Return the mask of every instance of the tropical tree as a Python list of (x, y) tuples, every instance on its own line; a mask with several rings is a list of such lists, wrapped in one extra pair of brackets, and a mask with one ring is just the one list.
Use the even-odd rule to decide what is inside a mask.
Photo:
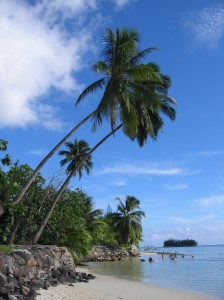
[[(116, 128), (117, 118), (122, 122), (124, 132), (129, 138), (134, 139), (138, 133), (140, 128), (144, 127), (147, 134), (154, 138), (157, 132), (154, 129), (160, 130), (162, 123), (157, 129), (157, 124), (153, 124), (153, 121), (148, 114), (149, 110), (151, 114), (157, 111), (165, 113), (172, 121), (175, 117), (175, 109), (171, 106), (176, 104), (174, 99), (170, 98), (167, 93), (171, 82), (169, 77), (160, 73), (160, 69), (156, 64), (151, 62), (145, 64), (141, 62), (149, 53), (157, 48), (152, 47), (139, 52), (138, 46), (139, 40), (138, 33), (125, 28), (122, 30), (117, 29), (115, 35), (111, 29), (107, 29), (103, 39), (102, 56), (104, 58), (93, 65), (93, 70), (98, 73), (103, 73), (103, 77), (90, 85), (81, 93), (76, 102), (76, 105), (88, 95), (101, 89), (104, 89), (102, 97), (93, 118), (93, 130), (97, 129), (97, 125), (102, 123), (103, 118), (110, 120), (112, 130)], [(144, 142), (140, 143), (141, 147)]]
[(141, 218), (145, 216), (144, 211), (140, 210), (140, 201), (132, 196), (127, 196), (124, 202), (118, 197), (115, 199), (118, 201), (117, 212), (111, 213), (110, 216), (113, 222), (114, 228), (117, 233), (121, 244), (127, 245), (134, 244), (138, 244), (141, 238), (142, 232)]
[(33, 239), (33, 244), (36, 244), (51, 215), (56, 205), (59, 200), (61, 195), (68, 185), (72, 177), (79, 175), (79, 179), (81, 179), (84, 169), (88, 175), (93, 165), (91, 160), (92, 158), (90, 154), (86, 159), (87, 152), (88, 154), (90, 151), (90, 149), (87, 142), (83, 140), (77, 141), (79, 140), (75, 139), (74, 143), (68, 141), (65, 145), (67, 146), (68, 150), (63, 150), (58, 153), (61, 155), (65, 155), (65, 158), (61, 160), (61, 166), (68, 164), (67, 169), (66, 167), (66, 172), (68, 176), (57, 193), (54, 200), (45, 217), (43, 221), (35, 235)]
[[(77, 104), (90, 93), (95, 92), (99, 89), (104, 88), (103, 95), (95, 113), (93, 117), (93, 130), (96, 130), (97, 125), (102, 123), (104, 117), (110, 119), (112, 131), (106, 136), (94, 147), (91, 150), (84, 159), (94, 152), (99, 146), (118, 130), (122, 128), (126, 136), (132, 140), (136, 139), (141, 147), (147, 140), (148, 136), (155, 141), (163, 127), (162, 113), (174, 121), (176, 112), (173, 106), (176, 104), (175, 100), (168, 96), (168, 92), (171, 82), (170, 78), (166, 75), (161, 74), (158, 66), (153, 63), (144, 64), (140, 63), (147, 53), (151, 52), (154, 48), (149, 48), (139, 52), (137, 45), (138, 39), (138, 34), (134, 31), (130, 31), (125, 28), (120, 32), (117, 28), (116, 35), (108, 28), (103, 39), (103, 53), (104, 61), (98, 61), (92, 68), (97, 72), (103, 72), (105, 76), (88, 87), (81, 93), (76, 103)], [(121, 122), (117, 127), (116, 122), (118, 118)]]
[(86, 221), (86, 228), (91, 235), (93, 240), (93, 244), (97, 245), (98, 243), (99, 245), (102, 240), (104, 235), (104, 232), (106, 225), (102, 217), (103, 215), (103, 210), (101, 209), (94, 209), (94, 204), (91, 197), (86, 197), (85, 200), (85, 207), (83, 211), (83, 216)]
[[(81, 125), (92, 117), (93, 119), (93, 131), (95, 131), (98, 125), (102, 124), (103, 118), (110, 120), (112, 130), (112, 134), (119, 129), (123, 127), (124, 133), (133, 140), (136, 139), (142, 147), (148, 135), (154, 139), (156, 138), (158, 132), (162, 127), (161, 117), (159, 123), (154, 124), (154, 111), (165, 113), (171, 120), (175, 120), (175, 109), (171, 106), (175, 105), (175, 101), (167, 95), (168, 89), (170, 85), (170, 79), (160, 73), (159, 67), (155, 64), (150, 62), (144, 64), (142, 61), (152, 50), (157, 49), (152, 47), (141, 51), (138, 48), (139, 41), (138, 32), (125, 28), (122, 30), (117, 29), (115, 35), (111, 29), (107, 29), (103, 38), (102, 57), (104, 58), (93, 65), (93, 70), (98, 73), (103, 73), (104, 77), (98, 80), (89, 86), (81, 93), (76, 102), (76, 105), (88, 95), (103, 88), (104, 92), (96, 110), (90, 114), (76, 126), (72, 129), (70, 133), (63, 138), (42, 161), (35, 170), (33, 174), (15, 199), (15, 205), (19, 202), (41, 168), (47, 161), (57, 150)], [(116, 127), (117, 118), (120, 118), (121, 124)], [(149, 110), (152, 116), (146, 116), (141, 113), (147, 113)]]
[[(45, 182), (44, 178), (40, 174), (36, 177), (31, 186), (29, 190), (24, 197), (22, 202), (14, 207), (13, 203), (13, 199), (18, 192), (19, 188), (24, 184), (33, 172), (29, 165), (25, 164), (20, 165), (16, 162), (9, 166), (5, 172), (5, 185), (1, 185), (0, 190), (0, 198), (2, 202), (4, 209), (4, 213), (0, 221), (0, 239), (9, 244), (13, 243), (15, 238), (19, 235), (19, 241), (21, 242), (22, 237), (24, 238), (28, 229), (28, 220), (35, 219), (39, 206), (39, 201), (42, 195), (42, 189)], [(19, 227), (19, 233), (17, 236), (18, 229)]]

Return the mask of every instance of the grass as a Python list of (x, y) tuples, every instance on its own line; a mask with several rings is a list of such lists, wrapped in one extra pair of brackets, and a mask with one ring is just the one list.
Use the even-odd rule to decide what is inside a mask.
[(5, 254), (10, 254), (12, 252), (13, 248), (13, 247), (5, 245), (0, 245), (0, 252), (3, 252)]

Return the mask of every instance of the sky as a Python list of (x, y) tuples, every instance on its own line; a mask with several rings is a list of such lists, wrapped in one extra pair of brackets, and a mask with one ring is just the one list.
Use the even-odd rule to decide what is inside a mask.
[[(140, 49), (156, 46), (160, 49), (151, 53), (146, 60), (159, 64), (162, 74), (168, 74), (173, 82), (168, 94), (177, 101), (177, 116), (174, 123), (165, 118), (164, 130), (159, 135), (157, 141), (148, 140), (147, 144), (141, 149), (136, 142), (131, 141), (120, 131), (104, 143), (93, 155), (93, 168), (89, 176), (84, 174), (81, 180), (73, 179), (70, 184), (70, 189), (81, 188), (92, 198), (96, 208), (107, 209), (109, 204), (115, 211), (117, 203), (116, 196), (124, 200), (128, 194), (140, 200), (142, 209), (147, 214), (143, 221), (143, 245), (162, 246), (164, 241), (171, 238), (178, 239), (194, 239), (200, 244), (224, 244), (224, 148), (223, 119), (224, 103), (223, 99), (224, 39), (224, 0), (50, 0), (0, 0), (0, 138), (8, 141), (8, 151), (13, 161), (19, 160), (20, 164), (27, 163), (34, 169), (40, 161), (73, 126), (94, 110), (99, 102), (101, 94), (92, 94), (75, 108), (75, 102), (80, 92), (87, 86), (101, 77), (93, 72), (91, 66), (101, 58), (102, 37), (106, 28), (116, 29), (126, 27), (140, 32)], [(83, 139), (92, 147), (111, 130), (106, 122), (93, 134), (90, 123), (83, 125), (70, 140)], [(61, 181), (65, 175), (59, 163), (62, 158), (57, 153), (44, 167), (42, 175), (48, 179), (55, 173), (60, 172)]]

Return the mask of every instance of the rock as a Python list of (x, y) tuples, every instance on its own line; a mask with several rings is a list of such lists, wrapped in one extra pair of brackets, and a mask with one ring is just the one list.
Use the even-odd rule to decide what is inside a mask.
[(9, 291), (14, 291), (14, 283), (12, 282), (8, 282), (10, 283), (6, 283), (4, 286), (4, 288), (5, 288)]
[(96, 277), (94, 275), (90, 274), (88, 274), (88, 278), (91, 279), (95, 279)]
[(27, 249), (16, 249), (12, 254), (0, 256), (0, 300), (2, 299), (6, 300), (10, 298), (12, 300), (35, 300), (36, 294), (36, 290), (40, 288), (48, 289), (51, 286), (56, 286), (59, 284), (72, 284), (78, 281), (83, 282), (87, 282), (91, 279), (95, 278), (93, 275), (79, 272), (76, 272), (75, 266), (71, 255), (65, 247), (49, 246), (42, 246), (38, 245), (36, 246), (28, 246)]
[(116, 250), (105, 247), (95, 247), (88, 256), (87, 261), (113, 261), (122, 260), (122, 258), (127, 257), (130, 255), (133, 255), (133, 251), (132, 250), (128, 251), (124, 250)]
[(12, 256), (14, 259), (16, 264), (20, 265), (21, 266), (25, 265), (25, 260), (20, 256), (13, 252), (12, 255)]
[(8, 290), (6, 288), (2, 287), (0, 287), (0, 296), (3, 297), (7, 297), (8, 293)]
[(0, 270), (1, 274), (6, 274), (6, 269), (5, 256), (0, 256)]
[(16, 296), (12, 295), (9, 294), (8, 296), (8, 300), (18, 300), (18, 298)]
[(0, 272), (0, 286), (4, 286), (7, 282), (7, 277)]
[(27, 296), (29, 294), (30, 290), (27, 286), (21, 286), (21, 294), (25, 296)]
[(17, 286), (18, 282), (18, 280), (13, 276), (8, 275), (7, 278), (8, 283), (13, 283), (14, 287), (14, 288), (18, 288), (18, 284)]

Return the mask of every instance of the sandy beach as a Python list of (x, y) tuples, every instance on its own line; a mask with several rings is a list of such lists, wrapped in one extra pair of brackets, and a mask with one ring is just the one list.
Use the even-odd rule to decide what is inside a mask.
[(194, 293), (159, 287), (147, 285), (139, 282), (131, 281), (123, 279), (116, 278), (111, 276), (106, 276), (95, 274), (93, 270), (88, 269), (80, 267), (77, 271), (89, 273), (96, 275), (96, 279), (88, 281), (90, 283), (77, 283), (72, 286), (64, 285), (60, 285), (56, 287), (51, 287), (47, 290), (39, 290), (39, 295), (37, 296), (37, 300), (116, 300), (120, 299), (127, 300), (197, 300), (214, 300), (219, 298), (217, 298)]

